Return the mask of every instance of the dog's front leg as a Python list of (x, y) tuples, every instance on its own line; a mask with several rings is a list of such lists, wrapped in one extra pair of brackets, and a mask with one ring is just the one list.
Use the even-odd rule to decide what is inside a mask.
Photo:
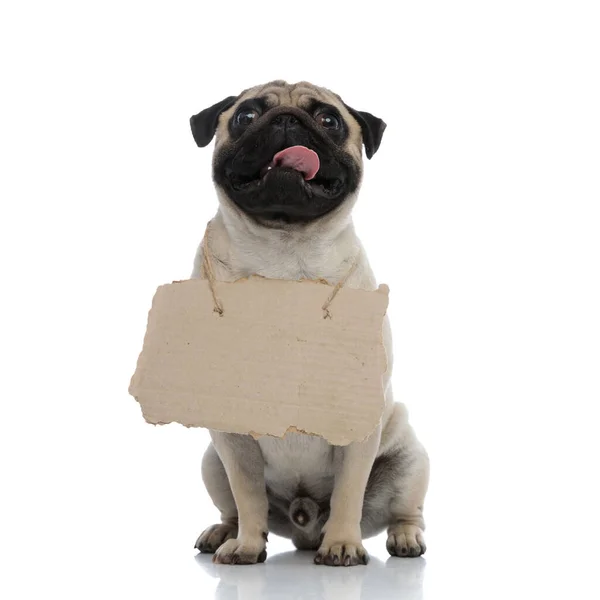
[(264, 460), (258, 443), (251, 436), (210, 431), (213, 444), (223, 464), (237, 508), (238, 520), (238, 538), (226, 540), (217, 550), (213, 558), (213, 562), (225, 564), (251, 564), (264, 561), (266, 557), (266, 544), (268, 528), (268, 504), (264, 474)]
[(315, 557), (315, 563), (333, 566), (349, 566), (368, 563), (368, 554), (362, 545), (361, 522), (365, 489), (379, 447), (381, 435), (380, 425), (367, 440), (344, 447), (341, 465), (335, 477), (335, 483), (330, 502), (330, 516), (323, 528), (323, 539)]

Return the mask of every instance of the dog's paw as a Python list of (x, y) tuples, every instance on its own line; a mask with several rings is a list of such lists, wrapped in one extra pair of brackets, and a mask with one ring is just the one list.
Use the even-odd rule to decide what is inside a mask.
[(362, 543), (338, 542), (328, 543), (325, 539), (318, 550), (314, 560), (315, 564), (320, 564), (330, 566), (353, 566), (361, 564), (366, 565), (369, 560), (369, 556)]
[(213, 562), (217, 564), (245, 565), (252, 564), (261, 563), (265, 561), (267, 556), (265, 540), (258, 540), (254, 543), (245, 543), (237, 539), (227, 539), (218, 549), (213, 557)]
[(425, 553), (426, 547), (422, 530), (418, 526), (407, 524), (402, 524), (390, 528), (388, 531), (388, 537), (386, 545), (389, 554), (393, 556), (404, 557), (418, 557)]
[(237, 537), (238, 529), (237, 525), (229, 523), (222, 523), (213, 525), (204, 530), (195, 543), (195, 548), (204, 553), (213, 553), (227, 540)]

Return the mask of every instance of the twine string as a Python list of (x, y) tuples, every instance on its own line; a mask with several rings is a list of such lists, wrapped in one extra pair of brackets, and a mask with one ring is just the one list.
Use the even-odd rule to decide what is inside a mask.
[[(202, 245), (203, 251), (203, 269), (205, 277), (208, 281), (214, 304), (214, 312), (217, 312), (221, 317), (224, 313), (223, 305), (218, 297), (216, 291), (216, 279), (212, 263), (212, 256), (210, 246), (210, 230), (212, 221), (208, 221)], [(322, 306), (323, 314), (323, 319), (332, 318), (329, 309), (336, 296), (354, 272), (358, 265), (360, 254), (360, 249), (354, 259), (350, 267), (343, 277), (337, 282), (330, 294)]]
[(203, 241), (203, 266), (204, 274), (208, 281), (214, 304), (214, 312), (217, 312), (221, 317), (224, 313), (223, 306), (216, 293), (216, 279), (212, 265), (209, 238), (210, 225), (212, 221), (210, 221), (207, 225)]
[(323, 305), (322, 309), (324, 313), (323, 318), (327, 318), (331, 319), (331, 314), (329, 308), (332, 302), (340, 290), (345, 284), (355, 270), (358, 264), (359, 253), (355, 257), (352, 264), (350, 268), (342, 278), (337, 283), (334, 287), (331, 293)]

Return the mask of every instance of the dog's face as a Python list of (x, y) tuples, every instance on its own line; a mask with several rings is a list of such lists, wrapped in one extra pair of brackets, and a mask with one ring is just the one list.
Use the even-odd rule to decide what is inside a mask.
[(259, 221), (282, 221), (288, 223), (310, 222), (334, 210), (357, 192), (362, 176), (362, 144), (369, 159), (378, 149), (386, 123), (370, 114), (357, 111), (347, 106), (336, 94), (305, 82), (291, 85), (280, 80), (245, 91), (237, 97), (229, 97), (192, 117), (190, 121), (195, 141), (201, 147), (206, 146), (216, 134), (216, 142), (213, 160), (213, 176), (215, 183), (228, 199), (248, 215)]

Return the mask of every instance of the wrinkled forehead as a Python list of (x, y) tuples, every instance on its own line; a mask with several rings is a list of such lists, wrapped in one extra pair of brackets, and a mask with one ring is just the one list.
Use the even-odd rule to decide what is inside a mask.
[(338, 108), (343, 108), (343, 104), (339, 96), (324, 88), (319, 87), (307, 82), (301, 82), (294, 84), (289, 84), (284, 81), (275, 81), (262, 85), (256, 86), (243, 92), (238, 100), (238, 104), (246, 99), (261, 97), (270, 109), (279, 106), (292, 106), (307, 110), (315, 100), (324, 103), (332, 105)]
[(328, 89), (316, 86), (308, 82), (301, 82), (294, 84), (290, 84), (284, 81), (277, 80), (245, 90), (240, 95), (234, 105), (224, 112), (221, 116), (216, 134), (215, 153), (228, 138), (227, 122), (232, 118), (240, 104), (247, 100), (257, 98), (263, 99), (269, 109), (281, 106), (293, 106), (303, 110), (310, 110), (315, 101), (328, 105), (333, 106), (337, 109), (348, 125), (349, 133), (345, 146), (347, 151), (352, 155), (357, 162), (362, 162), (362, 136), (360, 127), (339, 96)]

